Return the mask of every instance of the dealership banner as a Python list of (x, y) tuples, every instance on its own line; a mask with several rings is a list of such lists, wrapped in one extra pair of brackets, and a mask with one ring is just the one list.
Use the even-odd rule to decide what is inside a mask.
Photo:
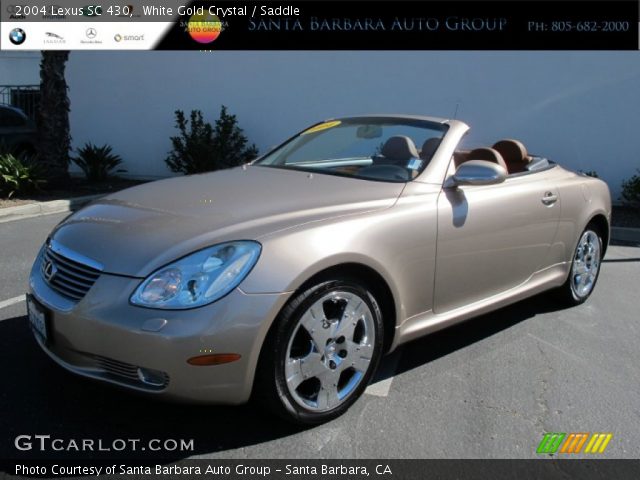
[(631, 479), (640, 476), (640, 460), (567, 461), (551, 460), (340, 460), (233, 460), (201, 459), (192, 460), (156, 462), (112, 461), (31, 461), (8, 463), (0, 470), (0, 478), (93, 478), (110, 479), (135, 478), (139, 480), (213, 479), (236, 480), (289, 480), (293, 479), (316, 480), (330, 479), (339, 480), (391, 480), (395, 479), (412, 480), (436, 479), (443, 480), (490, 479), (494, 480), (511, 479), (525, 480), (529, 479), (562, 480), (573, 478), (584, 480), (599, 479)]
[(32, 50), (488, 50), (639, 50), (639, 4), (637, 0), (613, 1), (423, 1), (231, 1), (187, 2), (160, 0), (130, 0), (103, 2), (99, 0), (3, 0), (0, 4), (0, 50)]

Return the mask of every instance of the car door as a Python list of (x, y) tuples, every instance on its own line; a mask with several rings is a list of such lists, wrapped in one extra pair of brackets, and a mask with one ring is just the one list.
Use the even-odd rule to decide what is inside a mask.
[(490, 185), (476, 186), (467, 185), (442, 189), (438, 199), (438, 227), (434, 300), (434, 312), (441, 313), (477, 302), (522, 284), (535, 272), (547, 266), (550, 248), (555, 236), (559, 219), (560, 203), (558, 192), (550, 177), (550, 170), (510, 176), (502, 183)]

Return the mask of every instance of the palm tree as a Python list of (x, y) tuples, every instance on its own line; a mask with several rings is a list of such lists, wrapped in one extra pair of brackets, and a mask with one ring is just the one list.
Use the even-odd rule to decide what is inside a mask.
[(68, 178), (69, 155), (71, 138), (70, 134), (69, 117), (70, 104), (65, 74), (66, 63), (69, 57), (69, 51), (43, 51), (40, 66), (40, 84), (41, 94), (40, 107), (37, 115), (38, 137), (38, 153), (40, 161), (49, 170), (49, 184), (62, 182)]

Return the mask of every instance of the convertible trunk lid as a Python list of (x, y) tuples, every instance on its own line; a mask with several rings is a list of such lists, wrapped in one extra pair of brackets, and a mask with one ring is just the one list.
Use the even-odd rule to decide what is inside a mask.
[(246, 239), (259, 240), (261, 236), (308, 222), (324, 220), (332, 217), (365, 212), (391, 207), (402, 191), (404, 184), (370, 181), (324, 174), (255, 166), (250, 166), (210, 173), (169, 179), (146, 184), (109, 195), (91, 204), (70, 217), (55, 229), (51, 237), (62, 245), (102, 264), (105, 272), (123, 275), (142, 277), (163, 265), (192, 252), (223, 241)]

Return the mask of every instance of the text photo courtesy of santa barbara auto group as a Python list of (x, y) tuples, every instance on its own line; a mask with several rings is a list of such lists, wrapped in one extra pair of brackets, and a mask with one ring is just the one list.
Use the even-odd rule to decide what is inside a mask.
[(0, 479), (210, 480), (637, 479), (640, 475), (640, 77), (640, 3), (636, 0), (408, 0), (336, 1), (0, 0)]

